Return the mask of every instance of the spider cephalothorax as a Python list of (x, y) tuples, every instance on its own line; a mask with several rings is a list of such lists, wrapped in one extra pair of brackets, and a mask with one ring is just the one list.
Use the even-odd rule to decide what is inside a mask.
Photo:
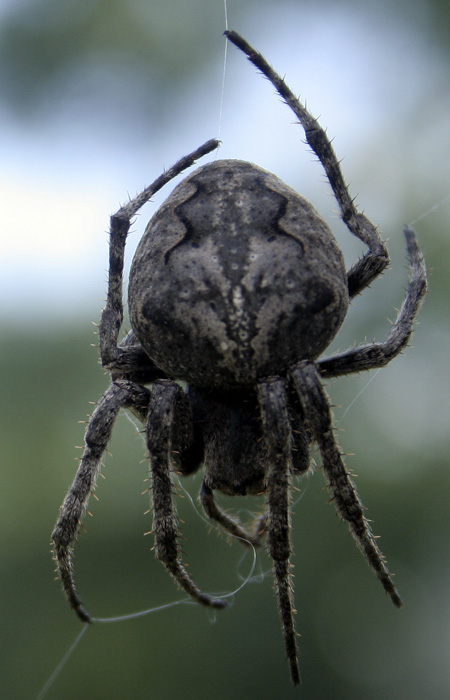
[[(292, 589), (289, 498), (291, 479), (309, 469), (308, 446), (315, 441), (321, 454), (326, 481), (335, 507), (396, 606), (402, 603), (373, 536), (333, 435), (330, 406), (320, 380), (387, 365), (407, 344), (426, 285), (425, 266), (412, 229), (405, 229), (411, 271), (406, 299), (385, 341), (362, 346), (326, 359), (320, 359), (344, 320), (349, 300), (367, 286), (388, 264), (388, 252), (375, 226), (354, 207), (326, 133), (264, 59), (235, 32), (226, 32), (228, 39), (238, 46), (272, 83), (303, 125), (307, 140), (324, 167), (346, 225), (368, 248), (368, 252), (347, 272), (332, 233), (311, 204), (275, 176), (250, 163), (232, 160), (216, 161), (198, 169), (181, 182), (150, 221), (134, 257), (129, 280), (129, 308), (132, 331), (118, 344), (122, 318), (122, 285), (124, 250), (132, 216), (165, 184), (219, 144), (212, 140), (181, 160), (111, 218), (108, 297), (99, 328), (101, 363), (110, 370), (112, 381), (92, 415), (85, 434), (85, 452), (53, 533), (55, 553), (63, 586), (72, 606), (83, 621), (91, 620), (76, 590), (72, 570), (71, 549), (119, 409), (128, 407), (145, 425), (151, 468), (155, 546), (156, 554), (184, 590), (205, 606), (224, 607), (225, 601), (202, 592), (183, 566), (178, 539), (179, 527), (172, 491), (171, 472), (187, 475), (202, 467), (205, 471), (199, 498), (207, 515), (231, 534), (256, 547), (267, 535), (292, 682), (299, 683)], [(216, 490), (232, 495), (266, 493), (266, 511), (248, 530), (219, 508), (213, 496)]]

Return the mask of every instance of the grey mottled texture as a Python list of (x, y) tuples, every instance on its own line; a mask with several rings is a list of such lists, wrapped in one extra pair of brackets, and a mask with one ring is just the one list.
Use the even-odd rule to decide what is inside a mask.
[(150, 358), (169, 375), (197, 385), (214, 387), (251, 386), (258, 378), (285, 372), (293, 362), (306, 358), (315, 358), (328, 346), (344, 319), (348, 303), (347, 279), (342, 255), (329, 228), (309, 203), (272, 174), (246, 162), (228, 160), (210, 163), (191, 174), (178, 186), (150, 221), (133, 260), (129, 284), (129, 306), (132, 325)]
[[(100, 400), (86, 428), (84, 455), (53, 532), (55, 559), (67, 599), (83, 621), (92, 621), (77, 592), (72, 565), (72, 547), (118, 412), (126, 407), (143, 423), (149, 452), (155, 552), (180, 587), (199, 603), (221, 609), (227, 603), (202, 591), (182, 563), (179, 524), (173, 494), (172, 473), (186, 476), (204, 468), (200, 499), (207, 517), (246, 545), (257, 546), (267, 537), (285, 643), (293, 684), (300, 683), (294, 616), (290, 530), (291, 480), (309, 470), (309, 444), (317, 442), (333, 504), (395, 605), (402, 604), (345, 466), (333, 430), (329, 403), (320, 380), (385, 365), (407, 345), (426, 286), (425, 264), (412, 229), (405, 229), (411, 274), (404, 302), (385, 341), (366, 345), (327, 359), (319, 359), (344, 320), (349, 299), (366, 287), (388, 265), (388, 252), (375, 226), (356, 210), (327, 135), (260, 54), (235, 32), (225, 33), (268, 78), (298, 118), (308, 141), (324, 168), (348, 230), (369, 248), (346, 274), (340, 252), (328, 227), (310, 204), (273, 175), (251, 164), (233, 160), (217, 161), (200, 168), (184, 179), (152, 218), (135, 255), (130, 275), (129, 306), (132, 330), (119, 342), (123, 316), (122, 288), (125, 245), (132, 217), (154, 193), (219, 144), (211, 140), (178, 162), (111, 217), (108, 295), (99, 326), (100, 362), (111, 372), (111, 385)], [(213, 495), (216, 490), (231, 495), (266, 494), (265, 511), (247, 528), (219, 507)], [(179, 379), (189, 386), (182, 390)]]

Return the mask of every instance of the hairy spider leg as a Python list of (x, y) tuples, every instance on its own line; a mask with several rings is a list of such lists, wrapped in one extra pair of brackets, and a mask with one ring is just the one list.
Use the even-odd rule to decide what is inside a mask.
[(366, 287), (385, 269), (389, 262), (389, 255), (377, 229), (362, 213), (357, 211), (353, 200), (350, 195), (341, 170), (339, 162), (326, 132), (302, 104), (285, 82), (275, 71), (260, 53), (255, 50), (249, 43), (235, 31), (224, 31), (227, 38), (241, 50), (272, 84), (283, 99), (297, 117), (305, 132), (307, 142), (323, 166), (339, 206), (343, 220), (351, 232), (368, 246), (369, 250), (349, 271), (347, 277), (350, 298), (359, 293)]
[(290, 470), (292, 462), (291, 448), (293, 443), (286, 390), (286, 381), (282, 379), (269, 379), (258, 383), (258, 393), (264, 436), (267, 444), (269, 469), (268, 482), (268, 515), (267, 526), (268, 550), (272, 559), (279, 610), (282, 622), (286, 651), (290, 667), (293, 684), (300, 684), (300, 675), (298, 665), (298, 656), (294, 618), (293, 590), (290, 557), (291, 552), (290, 535)]
[(124, 258), (126, 241), (132, 219), (143, 205), (149, 201), (151, 197), (170, 181), (193, 164), (196, 160), (212, 151), (219, 146), (219, 141), (211, 139), (188, 155), (182, 158), (127, 204), (120, 208), (110, 219), (109, 275), (108, 282), (107, 303), (102, 315), (99, 327), (100, 354), (102, 365), (110, 370), (122, 372), (129, 372), (136, 368), (140, 369), (139, 361), (142, 361), (143, 353), (142, 348), (138, 348), (118, 346), (118, 338), (123, 318), (123, 276)]
[(145, 203), (166, 184), (201, 157), (218, 147), (219, 141), (212, 139), (181, 159), (161, 175), (148, 187), (110, 218), (110, 254), (107, 304), (102, 314), (99, 329), (100, 356), (103, 365), (112, 372), (113, 383), (101, 398), (89, 421), (85, 436), (86, 447), (73, 483), (64, 501), (52, 536), (54, 543), (54, 554), (64, 590), (72, 606), (82, 621), (90, 621), (91, 617), (84, 608), (75, 586), (72, 562), (72, 545), (77, 533), (90, 494), (100, 468), (101, 457), (110, 438), (112, 427), (120, 408), (130, 408), (141, 420), (145, 419), (149, 396), (148, 390), (122, 378), (126, 376), (150, 383), (160, 375), (155, 366), (145, 354), (131, 333), (117, 346), (118, 338), (123, 318), (122, 288), (125, 245), (132, 218)]
[(384, 561), (384, 558), (376, 543), (364, 513), (364, 509), (343, 462), (341, 451), (333, 434), (331, 413), (329, 402), (321, 383), (316, 363), (305, 361), (292, 370), (291, 375), (304, 411), (305, 421), (311, 432), (312, 438), (316, 441), (320, 451), (327, 485), (335, 507), (340, 517), (348, 523), (350, 531), (378, 578), (396, 606), (399, 607), (403, 604)]
[(120, 380), (111, 384), (98, 403), (90, 419), (85, 435), (85, 449), (72, 485), (61, 507), (60, 514), (53, 532), (54, 554), (63, 588), (71, 606), (82, 621), (90, 623), (91, 617), (84, 607), (75, 585), (72, 562), (72, 547), (84, 515), (89, 497), (94, 487), (100, 469), (102, 456), (108, 444), (116, 417), (121, 408), (135, 408), (138, 413), (146, 412), (151, 394), (148, 390), (129, 381)]
[(410, 276), (406, 296), (395, 322), (392, 326), (384, 342), (376, 342), (351, 349), (344, 353), (335, 355), (318, 361), (317, 366), (322, 377), (328, 378), (385, 366), (407, 346), (412, 332), (415, 319), (427, 287), (426, 266), (414, 232), (411, 228), (406, 227), (404, 231), (410, 263)]
[(201, 591), (187, 572), (180, 559), (179, 534), (179, 524), (173, 497), (173, 486), (171, 478), (171, 462), (172, 436), (175, 423), (175, 414), (178, 403), (188, 403), (188, 399), (179, 385), (169, 379), (153, 383), (148, 413), (147, 432), (147, 441), (151, 464), (153, 507), (153, 533), (155, 537), (155, 546), (156, 556), (166, 567), (180, 587), (199, 603), (221, 609), (227, 605), (226, 601), (211, 596)]
[(217, 504), (214, 498), (213, 490), (203, 480), (200, 492), (200, 501), (206, 515), (217, 523), (231, 535), (237, 538), (244, 544), (255, 547), (261, 545), (261, 538), (264, 533), (264, 527), (266, 519), (266, 514), (262, 515), (257, 521), (253, 532), (247, 531), (236, 519), (231, 517), (222, 509)]

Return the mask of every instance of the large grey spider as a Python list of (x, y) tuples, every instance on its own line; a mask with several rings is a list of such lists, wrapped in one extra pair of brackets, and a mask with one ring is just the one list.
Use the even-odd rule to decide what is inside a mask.
[[(101, 362), (111, 373), (111, 384), (98, 403), (87, 425), (84, 454), (72, 485), (64, 501), (53, 535), (55, 555), (64, 591), (81, 621), (91, 621), (75, 588), (71, 558), (72, 547), (119, 409), (128, 408), (144, 423), (150, 460), (156, 554), (177, 582), (195, 601), (218, 609), (226, 602), (203, 592), (187, 572), (180, 558), (179, 528), (170, 473), (189, 475), (204, 466), (200, 500), (207, 516), (243, 542), (256, 546), (267, 535), (292, 682), (299, 683), (290, 556), (290, 491), (292, 478), (304, 474), (309, 468), (308, 445), (317, 443), (331, 500), (394, 604), (400, 606), (401, 600), (363, 512), (363, 508), (345, 466), (333, 432), (330, 406), (320, 380), (387, 365), (408, 343), (417, 311), (426, 289), (426, 269), (412, 228), (404, 229), (410, 263), (410, 279), (404, 303), (385, 341), (367, 344), (324, 359), (318, 359), (334, 337), (345, 318), (349, 300), (370, 284), (388, 265), (388, 252), (375, 226), (356, 209), (345, 184), (337, 158), (324, 131), (265, 60), (237, 32), (227, 31), (226, 35), (270, 81), (304, 127), (307, 142), (322, 163), (348, 229), (368, 247), (366, 254), (347, 271), (332, 233), (312, 205), (275, 176), (252, 164), (235, 160), (214, 161), (194, 171), (179, 184), (150, 221), (135, 254), (130, 273), (128, 303), (132, 330), (117, 344), (123, 318), (122, 291), (124, 250), (132, 216), (163, 186), (219, 144), (213, 139), (182, 159), (111, 217), (108, 297), (99, 328)], [(267, 510), (248, 530), (218, 507), (214, 499), (214, 490), (227, 494), (267, 494)]]

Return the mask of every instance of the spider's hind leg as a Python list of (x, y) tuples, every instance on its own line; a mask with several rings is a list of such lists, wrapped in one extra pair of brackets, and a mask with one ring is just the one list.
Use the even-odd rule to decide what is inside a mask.
[(246, 54), (248, 58), (267, 78), (297, 117), (304, 130), (307, 142), (322, 164), (340, 209), (342, 219), (352, 234), (359, 238), (369, 249), (360, 260), (348, 271), (348, 286), (350, 298), (359, 293), (375, 279), (385, 269), (389, 262), (387, 249), (377, 229), (366, 216), (357, 210), (344, 179), (339, 162), (326, 132), (295, 95), (286, 83), (268, 63), (264, 57), (235, 31), (225, 31), (227, 38)]
[(178, 444), (183, 433), (188, 444), (191, 425), (187, 398), (180, 386), (170, 380), (160, 380), (153, 384), (148, 414), (147, 441), (151, 463), (153, 506), (153, 529), (156, 555), (175, 579), (179, 586), (183, 589), (196, 601), (204, 605), (219, 608), (226, 607), (226, 601), (211, 596), (201, 591), (187, 572), (180, 559), (179, 532), (179, 524), (173, 497), (173, 486), (171, 478), (173, 439), (176, 435)]
[(211, 152), (219, 146), (219, 141), (211, 139), (188, 155), (183, 157), (171, 167), (163, 172), (155, 181), (111, 216), (110, 225), (109, 269), (107, 303), (102, 313), (99, 329), (99, 341), (102, 366), (118, 374), (128, 373), (134, 369), (141, 370), (143, 361), (145, 367), (148, 363), (152, 372), (155, 368), (140, 347), (134, 347), (122, 343), (118, 346), (118, 338), (123, 319), (123, 305), (122, 296), (125, 247), (132, 219), (138, 212), (158, 191), (186, 169), (194, 164), (196, 160)]
[(403, 350), (409, 342), (413, 329), (414, 322), (427, 289), (427, 276), (425, 262), (414, 232), (410, 227), (406, 227), (404, 231), (410, 263), (410, 277), (405, 299), (399, 311), (396, 319), (384, 341), (367, 344), (349, 350), (343, 353), (319, 360), (317, 364), (321, 376), (326, 378), (340, 376), (385, 366)]

